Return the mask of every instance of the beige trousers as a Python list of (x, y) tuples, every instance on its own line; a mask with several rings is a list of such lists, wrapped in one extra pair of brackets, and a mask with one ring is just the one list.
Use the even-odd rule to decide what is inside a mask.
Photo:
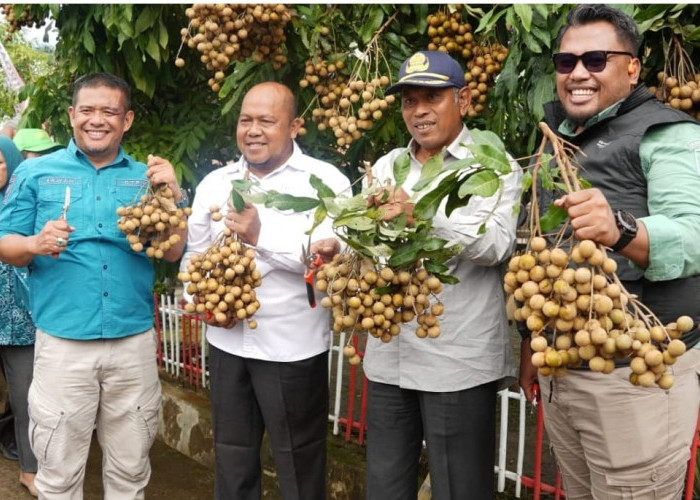
[(148, 455), (157, 431), (161, 392), (155, 358), (156, 350), (155, 333), (152, 329), (143, 333), (119, 339), (81, 341), (61, 339), (37, 330), (35, 349), (34, 378), (29, 392), (30, 442), (39, 465), (35, 483), (40, 499), (78, 500), (83, 498), (82, 486), (92, 433), (95, 428), (103, 453), (103, 480), (105, 500), (142, 499), (151, 471)]
[(700, 350), (690, 349), (669, 369), (675, 378), (674, 386), (667, 392), (656, 387), (648, 388), (633, 386), (628, 380), (630, 368), (618, 368), (611, 374), (603, 374), (580, 370), (571, 370), (561, 378), (540, 377), (540, 381), (546, 428), (563, 480), (568, 500), (583, 499), (608, 500), (629, 499), (642, 500), (681, 499), (690, 447), (696, 426), (700, 401)]

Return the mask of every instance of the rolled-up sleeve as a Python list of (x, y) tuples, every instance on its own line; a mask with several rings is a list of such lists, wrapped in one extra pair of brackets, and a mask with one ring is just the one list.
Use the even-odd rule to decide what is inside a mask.
[(648, 188), (648, 207), (650, 215), (639, 219), (646, 227), (649, 237), (649, 265), (645, 271), (645, 277), (652, 281), (672, 280), (700, 273), (700, 126), (692, 123), (678, 123), (655, 128), (646, 134), (640, 146), (640, 157)]

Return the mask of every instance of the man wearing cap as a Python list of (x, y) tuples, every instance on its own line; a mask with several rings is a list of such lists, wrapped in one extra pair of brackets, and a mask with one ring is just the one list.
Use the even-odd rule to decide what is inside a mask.
[[(502, 195), (488, 198), (472, 197), (467, 206), (455, 210), (448, 219), (441, 209), (433, 219), (435, 235), (463, 246), (462, 253), (448, 262), (450, 274), (461, 280), (457, 285), (446, 284), (437, 299), (445, 306), (439, 338), (420, 339), (408, 329), (387, 343), (369, 336), (363, 366), (369, 381), (367, 460), (367, 498), (380, 500), (416, 498), (418, 466), (423, 439), (426, 443), (433, 499), (493, 500), (496, 393), (514, 381), (515, 371), (498, 265), (510, 255), (516, 240), (516, 219), (513, 208), (519, 203), (521, 171), (516, 162), (511, 161), (512, 172), (503, 177), (504, 189)], [(410, 159), (410, 172), (403, 188), (387, 196), (383, 193), (373, 198), (373, 203), (398, 202), (409, 216), (413, 205), (407, 201), (426, 161), (436, 154), (442, 155), (445, 164), (466, 158), (471, 154), (464, 145), (472, 142), (470, 133), (463, 122), (471, 97), (462, 69), (455, 60), (441, 52), (421, 51), (412, 56), (401, 65), (398, 82), (387, 90), (388, 94), (400, 92), (402, 115), (412, 138), (407, 148), (397, 148), (378, 160), (372, 169), (375, 177), (382, 180), (393, 178), (393, 161), (408, 148)], [(487, 231), (478, 231), (483, 222)]]
[(13, 140), (15, 144), (22, 154), (25, 159), (34, 157), (38, 157), (55, 151), (64, 147), (54, 142), (46, 131), (42, 129), (28, 128), (17, 130)]

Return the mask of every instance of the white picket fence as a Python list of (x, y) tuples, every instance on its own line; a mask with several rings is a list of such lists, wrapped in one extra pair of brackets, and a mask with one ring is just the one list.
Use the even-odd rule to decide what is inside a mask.
[[(521, 493), (525, 447), (527, 402), (522, 393), (504, 389), (498, 395), (500, 403), (499, 440), (494, 472), (497, 477), (497, 491), (505, 492), (506, 480), (514, 481), (515, 495), (518, 499)], [(168, 373), (179, 378), (187, 368), (182, 359), (182, 317), (185, 312), (170, 295), (161, 295), (159, 312), (161, 328), (162, 367)], [(340, 432), (340, 422), (344, 415), (343, 411), (345, 403), (343, 396), (343, 382), (347, 365), (343, 359), (342, 349), (347, 340), (345, 332), (338, 335), (331, 335), (331, 343), (329, 353), (329, 384), (334, 380), (334, 387), (331, 387), (331, 411), (328, 418), (333, 425), (333, 434), (337, 436)], [(200, 334), (199, 343), (201, 370), (200, 387), (208, 387), (207, 348), (205, 337), (206, 324), (202, 323), (202, 330)], [(517, 450), (508, 450), (509, 423), (509, 415), (511, 411), (518, 411)], [(516, 453), (515, 470), (508, 470), (506, 461)], [(334, 371), (335, 377), (331, 376)]]

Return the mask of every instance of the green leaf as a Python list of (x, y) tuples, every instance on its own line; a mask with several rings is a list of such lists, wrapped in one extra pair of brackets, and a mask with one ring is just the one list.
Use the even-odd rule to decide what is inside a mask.
[(560, 226), (568, 216), (568, 212), (563, 208), (558, 207), (552, 204), (550, 204), (547, 209), (546, 213), (539, 218), (540, 228), (543, 232), (552, 231)]
[(309, 180), (311, 186), (315, 188), (317, 192), (320, 199), (327, 198), (334, 198), (336, 195), (331, 188), (326, 185), (320, 178), (312, 174)]
[(402, 186), (406, 179), (410, 171), (410, 159), (409, 154), (407, 149), (394, 160), (393, 165), (393, 175), (395, 183), (395, 187), (398, 188)]
[(95, 55), (95, 48), (96, 48), (94, 39), (90, 31), (86, 28), (83, 32), (83, 39), (82, 37), (83, 44), (88, 53)]
[(433, 275), (439, 279), (442, 283), (449, 284), (457, 284), (459, 283), (459, 279), (454, 276), (438, 273), (432, 273)]
[(463, 159), (451, 162), (442, 167), (446, 170), (461, 170), (466, 169), (470, 167), (479, 163), (477, 159), (472, 156)]
[(159, 64), (161, 60), (160, 57), (160, 48), (157, 40), (154, 33), (151, 32), (148, 38), (148, 42), (145, 50), (151, 58)]
[(516, 13), (520, 19), (525, 30), (529, 32), (531, 27), (533, 13), (530, 5), (523, 3), (514, 3), (513, 7)]
[(421, 219), (432, 219), (436, 213), (443, 199), (455, 188), (457, 184), (455, 178), (458, 172), (454, 172), (445, 177), (436, 187), (424, 195), (416, 204), (413, 211), (414, 217)]
[(506, 154), (506, 150), (505, 146), (500, 138), (494, 133), (488, 130), (482, 130), (475, 128), (470, 129), (470, 133), (475, 144), (492, 146), (494, 148), (505, 155)]
[(241, 193), (233, 187), (230, 195), (231, 202), (234, 208), (238, 213), (242, 212), (245, 208), (245, 201)]
[(314, 212), (314, 219), (313, 226), (304, 234), (311, 234), (315, 228), (321, 224), (326, 218), (328, 213), (325, 205), (320, 203)]
[(419, 191), (431, 183), (443, 170), (443, 153), (441, 152), (430, 157), (422, 166), (420, 178), (412, 188), (413, 191)]
[(135, 23), (134, 30), (136, 35), (140, 34), (153, 26), (158, 19), (159, 15), (159, 11), (154, 7), (147, 5), (143, 7), (143, 8), (139, 14)]
[(295, 212), (304, 212), (316, 208), (320, 203), (318, 199), (305, 197), (298, 197), (283, 193), (280, 193), (275, 196), (269, 196), (265, 204), (266, 207), (275, 208), (279, 210), (291, 210)]
[(388, 266), (399, 267), (416, 262), (418, 260), (421, 249), (419, 242), (410, 242), (404, 245), (403, 245), (396, 249), (387, 262)]
[(505, 153), (488, 144), (469, 144), (467, 146), (481, 166), (485, 168), (495, 170), (500, 173), (504, 174), (511, 172), (511, 167), (510, 162)]
[(353, 214), (343, 217), (336, 218), (333, 223), (333, 227), (347, 227), (359, 231), (367, 231), (375, 229), (376, 224), (375, 220), (362, 215)]
[(240, 192), (244, 192), (249, 190), (253, 186), (258, 184), (254, 181), (243, 179), (238, 179), (231, 182), (234, 189), (238, 190)]
[(497, 191), (500, 184), (499, 176), (495, 172), (488, 170), (481, 170), (470, 175), (459, 185), (458, 196), (462, 198), (467, 195), (475, 195), (485, 197), (490, 197)]
[(449, 267), (445, 264), (434, 260), (429, 259), (425, 259), (423, 262), (423, 266), (426, 270), (432, 274), (441, 273), (439, 274), (445, 273), (449, 271)]

